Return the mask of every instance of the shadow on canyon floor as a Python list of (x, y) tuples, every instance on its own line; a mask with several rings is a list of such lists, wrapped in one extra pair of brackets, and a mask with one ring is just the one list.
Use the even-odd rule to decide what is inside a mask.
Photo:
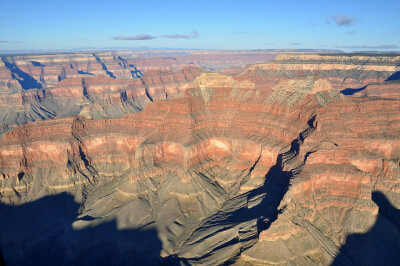
[[(76, 219), (80, 205), (74, 202), (73, 197), (65, 193), (45, 197), (33, 202), (18, 206), (0, 205), (0, 247), (7, 265), (141, 265), (160, 265), (169, 263), (160, 257), (160, 252), (162, 248), (161, 242), (158, 238), (157, 231), (153, 229), (143, 230), (118, 230), (114, 220), (81, 230), (74, 230), (71, 225)], [(87, 216), (83, 220), (89, 220)]]
[[(63, 193), (58, 195), (44, 197), (36, 201), (17, 206), (12, 206), (0, 204), (0, 247), (7, 265), (174, 265), (190, 262), (184, 258), (180, 258), (175, 255), (165, 258), (160, 257), (162, 246), (155, 229), (139, 230), (135, 229), (129, 230), (118, 230), (115, 220), (80, 230), (74, 230), (71, 225), (76, 220), (80, 205), (74, 201), (72, 196)], [(272, 222), (276, 220), (280, 211), (278, 207), (289, 186), (290, 175), (282, 171), (280, 160), (276, 166), (272, 167), (263, 186), (253, 191), (248, 195), (249, 199), (266, 194), (261, 203), (250, 209), (242, 208), (209, 224), (211, 226), (222, 224), (231, 227), (257, 218), (257, 238), (260, 231), (268, 228)], [(95, 219), (89, 216), (83, 216), (80, 221), (90, 221)], [(225, 245), (233, 245), (237, 241), (244, 241), (237, 238)]]
[(394, 73), (385, 80), (386, 81), (395, 81), (400, 80), (400, 71), (398, 71)]
[[(55, 196), (47, 196), (36, 201), (17, 206), (0, 205), (0, 246), (6, 263), (10, 265), (143, 265), (175, 265), (190, 262), (184, 258), (180, 258), (174, 255), (163, 259), (159, 254), (163, 247), (155, 229), (141, 230), (134, 229), (130, 230), (117, 230), (116, 220), (80, 230), (74, 230), (71, 225), (76, 220), (80, 205), (74, 201), (72, 196), (63, 193)], [(260, 203), (249, 209), (245, 207), (231, 213), (225, 214), (210, 222), (207, 226), (214, 226), (223, 224), (230, 227), (255, 219), (257, 220), (257, 235), (252, 236), (258, 238), (259, 233), (269, 227), (281, 211), (278, 207), (289, 186), (291, 174), (282, 170), (282, 155), (280, 155), (277, 164), (267, 173), (265, 185), (251, 192), (246, 196), (250, 200), (265, 195)], [(227, 245), (232, 245), (244, 239), (235, 239), (218, 248), (215, 251)], [(92, 221), (94, 217), (86, 216), (79, 220), (83, 221)]]
[[(360, 88), (347, 88), (340, 91), (340, 93), (347, 96), (352, 95), (358, 92), (365, 90), (368, 85), (365, 86)], [(394, 73), (385, 80), (385, 83), (396, 83), (400, 82), (400, 71), (398, 71)]]
[(352, 95), (356, 93), (364, 90), (367, 86), (365, 86), (361, 88), (352, 89), (354, 88), (347, 88), (340, 91), (341, 94), (342, 92), (342, 94), (347, 96)]
[(352, 265), (398, 265), (400, 261), (400, 210), (396, 209), (389, 201), (384, 194), (378, 191), (372, 192), (372, 199), (379, 207), (379, 211), (377, 219), (374, 225), (369, 231), (364, 234), (353, 234), (348, 236), (345, 244), (340, 248), (340, 252), (332, 265), (344, 265), (343, 261), (350, 261)]
[[(292, 176), (291, 172), (282, 171), (282, 155), (279, 155), (277, 164), (271, 168), (265, 178), (265, 183), (260, 187), (244, 195), (246, 203), (253, 202), (252, 206), (244, 205), (232, 212), (225, 210), (219, 212), (208, 221), (195, 231), (201, 232), (204, 230), (211, 231), (209, 237), (212, 238), (219, 234), (221, 235), (220, 240), (222, 241), (220, 245), (217, 245), (217, 240), (212, 250), (199, 257), (188, 258), (171, 256), (171, 261), (179, 261), (182, 265), (210, 264), (207, 258), (221, 252), (229, 255), (223, 265), (229, 265), (233, 264), (243, 251), (252, 246), (245, 243), (254, 243), (258, 241), (259, 234), (264, 230), (267, 230), (283, 210), (279, 208), (281, 202), (289, 187), (289, 181)], [(242, 243), (241, 248), (232, 253), (226, 250), (227, 247), (236, 245)], [(224, 238), (230, 234), (237, 235), (224, 243)], [(239, 228), (237, 234), (228, 230), (238, 226)], [(243, 199), (239, 196), (237, 203), (242, 205)]]
[(12, 77), (13, 79), (17, 79), (21, 86), (24, 90), (35, 89), (40, 89), (42, 88), (42, 84), (38, 83), (37, 80), (27, 73), (21, 70), (18, 66), (3, 59), (3, 61), (5, 65), (11, 72)]
[(113, 73), (109, 71), (105, 63), (94, 53), (93, 55), (95, 58), (101, 65), (104, 71), (105, 71), (107, 75), (113, 78), (116, 78)]
[(85, 75), (95, 76), (93, 75), (95, 74), (85, 71), (78, 71), (77, 70), (78, 74)]

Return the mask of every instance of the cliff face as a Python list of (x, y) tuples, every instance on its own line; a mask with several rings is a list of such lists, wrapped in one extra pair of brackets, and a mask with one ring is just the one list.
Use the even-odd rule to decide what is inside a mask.
[(54, 54), (44, 55), (29, 55), (7, 56), (1, 58), (0, 65), (0, 93), (14, 93), (23, 90), (46, 88), (53, 87), (60, 81), (65, 79), (89, 77), (95, 77), (101, 75), (107, 76), (113, 78), (130, 79), (134, 79), (141, 76), (147, 71), (152, 70), (176, 71), (186, 67), (200, 67), (204, 69), (215, 70), (235, 66), (242, 66), (247, 64), (263, 62), (271, 60), (278, 52), (254, 52), (250, 53), (244, 52), (223, 52), (217, 53), (210, 51), (205, 51), (199, 53), (184, 51), (165, 51), (153, 52), (149, 55), (139, 50), (137, 51), (119, 51), (118, 54), (109, 52), (91, 53)]
[(16, 125), (34, 121), (79, 115), (94, 118), (112, 118), (142, 110), (146, 105), (154, 100), (167, 98), (185, 89), (185, 85), (208, 68), (219, 68), (229, 65), (241, 65), (249, 63), (260, 62), (271, 59), (276, 53), (268, 52), (238, 53), (234, 52), (224, 53), (203, 52), (199, 54), (183, 51), (162, 51), (148, 55), (142, 51), (120, 51), (119, 55), (111, 52), (95, 53), (79, 53), (61, 54), (4, 56), (0, 59), (0, 134), (11, 129)]
[[(118, 94), (125, 87), (127, 98), (138, 99), (145, 97), (152, 102), (141, 111), (110, 119), (90, 119), (85, 115), (64, 118), (25, 124), (5, 133), (0, 141), (0, 184), (1, 202), (8, 204), (20, 204), (50, 195), (68, 191), (81, 206), (78, 215), (71, 220), (73, 231), (84, 231), (114, 220), (117, 230), (156, 230), (160, 245), (160, 256), (176, 262), (215, 264), (236, 260), (238, 264), (331, 264), (337, 256), (338, 263), (356, 262), (362, 264), (368, 262), (364, 253), (345, 248), (348, 235), (366, 233), (376, 225), (381, 208), (371, 196), (378, 189), (399, 209), (400, 147), (400, 102), (397, 98), (369, 97), (349, 97), (339, 93), (334, 79), (320, 79), (318, 74), (302, 79), (287, 80), (287, 76), (298, 72), (297, 65), (274, 62), (252, 67), (242, 75), (230, 76), (214, 73), (184, 72), (150, 72), (139, 80), (125, 82), (105, 77), (94, 79), (84, 78), (62, 81), (48, 94), (65, 99), (85, 98), (90, 102), (96, 98), (109, 99), (113, 106), (119, 106)], [(63, 255), (62, 260), (74, 262), (78, 255), (64, 250), (90, 250), (91, 243), (75, 240), (61, 224), (41, 233), (51, 239), (54, 230), (62, 235), (53, 247), (44, 247), (35, 237), (19, 236), (12, 223), (5, 220), (0, 224), (2, 229), (11, 228), (8, 235), (1, 234), (5, 259), (16, 264), (23, 259), (27, 249), (45, 250)], [(337, 68), (346, 71), (345, 64), (319, 64), (320, 72), (313, 72), (312, 63), (299, 65), (311, 73), (337, 73)], [(374, 62), (373, 70), (362, 68), (360, 72), (392, 74), (397, 67)], [(390, 217), (385, 219), (386, 239), (398, 239), (399, 230)], [(118, 251), (125, 257), (134, 249), (131, 242), (118, 242)], [(262, 81), (268, 80), (268, 72), (278, 77), (262, 87)], [(144, 90), (127, 90), (135, 82), (140, 83)], [(387, 263), (399, 259), (389, 251)], [(155, 100), (163, 95), (176, 95), (164, 101)], [(103, 248), (112, 245), (112, 240), (105, 239)], [(253, 82), (254, 75), (266, 78)], [(395, 240), (393, 248), (400, 247)], [(185, 84), (183, 89), (175, 84)]]
[(396, 82), (386, 82), (380, 83), (370, 84), (360, 89), (355, 90), (351, 90), (350, 89), (349, 94), (353, 95), (356, 97), (366, 97), (364, 96), (374, 97), (393, 98), (400, 99), (400, 84), (397, 80)]
[(206, 54), (177, 55), (155, 58), (142, 58), (128, 59), (127, 62), (138, 69), (143, 72), (150, 70), (176, 70), (185, 67), (200, 67), (211, 70), (221, 70), (228, 67), (242, 66), (272, 60), (277, 53), (271, 52), (269, 53), (261, 53), (239, 54), (234, 53), (230, 54)]
[(78, 53), (74, 54), (35, 55), (27, 56), (23, 56), (3, 57), (0, 66), (0, 92), (14, 92), (21, 88), (25, 90), (38, 88), (51, 87), (55, 85), (60, 81), (67, 78), (88, 77), (103, 75), (115, 78), (126, 78), (131, 79), (137, 77), (125, 60), (113, 53), (95, 53), (91, 54)]
[(113, 78), (102, 75), (95, 77), (86, 77), (68, 78), (57, 83), (54, 87), (37, 89), (21, 90), (15, 93), (8, 93), (0, 94), (0, 119), (2, 127), (0, 133), (7, 131), (14, 127), (15, 125), (33, 121), (80, 115), (90, 118), (110, 118), (122, 116), (123, 114), (136, 112), (141, 110), (149, 103), (155, 100), (168, 98), (186, 89), (187, 84), (204, 71), (198, 68), (186, 68), (175, 72), (169, 71), (150, 71), (139, 78), (133, 79), (127, 79)]
[(271, 88), (280, 82), (287, 79), (300, 78), (309, 76), (326, 79), (331, 83), (334, 90), (340, 91), (348, 89), (359, 89), (369, 84), (383, 82), (399, 71), (400, 60), (400, 56), (369, 56), (333, 55), (279, 54), (273, 61), (266, 63), (253, 65), (243, 70), (240, 79), (248, 78), (257, 84), (257, 86)]

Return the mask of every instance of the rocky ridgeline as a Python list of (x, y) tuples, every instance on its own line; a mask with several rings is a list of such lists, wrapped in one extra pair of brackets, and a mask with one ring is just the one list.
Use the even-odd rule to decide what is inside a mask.
[(2, 127), (0, 133), (8, 130), (19, 124), (40, 120), (51, 119), (78, 115), (90, 118), (110, 118), (119, 117), (124, 114), (136, 112), (141, 110), (149, 103), (155, 100), (165, 99), (174, 95), (186, 89), (187, 83), (193, 80), (197, 76), (204, 72), (201, 68), (187, 68), (176, 72), (168, 71), (149, 71), (139, 78), (133, 79), (112, 78), (104, 75), (83, 77), (69, 78), (60, 81), (53, 87), (48, 88), (24, 90), (11, 94), (0, 94), (0, 119)]
[(76, 53), (37, 55), (29, 55), (3, 56), (0, 61), (0, 93), (5, 94), (15, 93), (21, 90), (37, 89), (53, 87), (60, 81), (66, 79), (86, 77), (93, 77), (102, 75), (114, 78), (131, 79), (139, 77), (149, 70), (164, 70), (175, 71), (187, 67), (199, 67), (212, 70), (217, 69), (221, 69), (230, 66), (242, 66), (248, 64), (267, 61), (271, 60), (276, 54), (276, 52), (257, 52), (249, 53), (233, 51), (226, 53), (212, 53), (204, 52), (200, 54), (184, 51), (153, 51), (150, 55), (144, 54), (140, 50), (134, 51), (119, 51), (118, 54), (110, 52), (90, 53)]
[(276, 56), (277, 52), (261, 53), (230, 53), (212, 54), (214, 53), (208, 54), (206, 51), (203, 55), (198, 53), (186, 55), (179, 54), (168, 56), (153, 58), (140, 58), (126, 59), (130, 64), (138, 69), (142, 72), (145, 72), (149, 70), (177, 70), (184, 67), (201, 67), (210, 70), (221, 70), (228, 67), (240, 67), (245, 65), (268, 61), (272, 60)]
[[(78, 116), (28, 123), (5, 133), (0, 141), (0, 184), (1, 202), (8, 205), (19, 205), (36, 200), (43, 203), (36, 213), (45, 212), (45, 200), (41, 197), (68, 192), (80, 206), (57, 224), (42, 221), (36, 234), (25, 224), (23, 209), (1, 206), (0, 213), (11, 210), (12, 214), (0, 221), (2, 247), (6, 260), (15, 263), (37, 258), (39, 253), (57, 254), (57, 260), (74, 263), (84, 259), (85, 263), (103, 262), (101, 254), (106, 251), (110, 263), (157, 263), (220, 264), (225, 263), (279, 265), (361, 264), (398, 261), (399, 230), (396, 212), (385, 212), (392, 205), (399, 209), (400, 191), (398, 187), (400, 175), (400, 101), (394, 97), (349, 97), (339, 93), (335, 85), (317, 75), (289, 80), (288, 75), (300, 72), (290, 70), (281, 72), (283, 63), (274, 63), (253, 66), (240, 75), (230, 76), (214, 73), (154, 71), (154, 75), (130, 82), (141, 82), (142, 89), (126, 90), (127, 98), (136, 100), (146, 96), (149, 102), (142, 111), (113, 118), (95, 118), (89, 110)], [(59, 82), (52, 94), (62, 97), (96, 102), (94, 98), (109, 99), (111, 108), (120, 104), (115, 95), (126, 85), (120, 80), (103, 77), (101, 82), (84, 78)], [(262, 87), (263, 78), (253, 82), (254, 76), (267, 77), (273, 72), (278, 77)], [(359, 70), (361, 76), (377, 72), (386, 76), (393, 75), (393, 71)], [(175, 96), (157, 102), (154, 95), (171, 94)], [(55, 263), (54, 257), (47, 255), (43, 262)], [(376, 245), (386, 247), (376, 254)], [(360, 241), (355, 245), (347, 245), (349, 241)], [(94, 252), (100, 256), (86, 256)]]
[[(127, 60), (113, 53), (39, 55), (3, 57), (0, 63), (0, 118), (1, 124), (0, 133), (8, 130), (19, 124), (33, 121), (78, 115), (95, 118), (105, 117), (112, 118), (142, 110), (146, 104), (158, 99), (164, 99), (184, 90), (187, 83), (206, 70), (198, 68), (190, 67), (175, 72), (171, 70), (186, 65), (199, 65), (206, 67), (204, 63), (199, 63), (204, 56), (210, 56), (208, 63), (216, 67), (221, 58), (225, 58), (227, 64), (238, 65), (242, 63), (267, 60), (266, 56), (271, 56), (275, 53), (245, 53), (222, 51), (218, 53), (210, 51), (192, 52), (173, 51), (156, 53), (157, 58), (152, 58), (148, 55), (140, 54), (143, 59), (132, 53), (120, 52)], [(390, 98), (399, 98), (394, 92), (398, 86), (398, 73), (399, 56), (361, 56), (341, 55), (279, 54), (274, 61), (241, 68), (227, 69), (223, 71), (231, 74), (233, 80), (240, 82), (245, 81), (260, 90), (270, 90), (281, 82), (296, 78), (313, 77), (326, 79), (332, 84), (333, 90), (340, 91), (346, 95), (362, 96), (366, 95)], [(193, 64), (187, 64), (177, 59), (179, 56), (196, 57), (200, 61)], [(145, 60), (136, 65), (128, 60)], [(231, 61), (233, 57), (237, 57), (235, 63)], [(87, 84), (91, 84), (88, 91)]]
[[(269, 52), (239, 53), (235, 52), (211, 54), (205, 53), (198, 54), (185, 51), (154, 51), (149, 52), (148, 51), (120, 51), (116, 54), (111, 52), (32, 55), (4, 56), (0, 61), (0, 134), (12, 128), (16, 125), (28, 122), (78, 115), (95, 118), (106, 117), (110, 118), (142, 110), (146, 104), (154, 100), (167, 98), (185, 89), (183, 83), (192, 81), (194, 77), (207, 70), (196, 69), (197, 65), (203, 68), (219, 68), (229, 65), (240, 65), (269, 60), (277, 53)], [(88, 83), (92, 84), (90, 91), (85, 87)]]
[(54, 86), (60, 81), (68, 78), (87, 77), (92, 77), (100, 75), (104, 75), (114, 78), (127, 78), (131, 79), (137, 77), (126, 61), (117, 55), (112, 53), (76, 53), (72, 54), (36, 55), (25, 55), (2, 57), (0, 67), (0, 93), (11, 93), (19, 91), (21, 89), (25, 90), (45, 88)]
[[(313, 77), (326, 79), (331, 83), (334, 90), (347, 92), (349, 89), (351, 93), (356, 90), (360, 90), (368, 84), (377, 83), (383, 83), (390, 80), (399, 79), (400, 63), (400, 56), (380, 55), (369, 56), (345, 55), (321, 55), (299, 54), (279, 54), (273, 61), (265, 63), (253, 65), (241, 70), (238, 79), (249, 79), (255, 83), (257, 87), (264, 88), (271, 88), (280, 82), (289, 79), (306, 77), (310, 76)], [(238, 75), (240, 72), (236, 71)]]

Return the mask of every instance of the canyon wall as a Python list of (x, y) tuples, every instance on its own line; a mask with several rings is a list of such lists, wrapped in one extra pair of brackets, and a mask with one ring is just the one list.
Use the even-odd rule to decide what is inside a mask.
[(310, 76), (327, 79), (332, 85), (335, 90), (342, 91), (348, 89), (360, 89), (369, 84), (374, 83), (380, 83), (387, 80), (396, 79), (396, 75), (400, 69), (400, 57), (395, 55), (391, 56), (385, 55), (363, 56), (355, 55), (331, 54), (319, 55), (279, 54), (273, 61), (266, 63), (252, 65), (242, 70), (237, 70), (235, 74), (240, 74), (241, 79), (249, 78), (261, 87), (267, 88), (271, 88), (280, 82), (289, 79), (306, 77)]
[(95, 77), (84, 77), (68, 78), (59, 82), (53, 87), (37, 89), (23, 90), (22, 89), (17, 92), (0, 94), (0, 118), (1, 124), (0, 133), (7, 131), (19, 124), (40, 120), (44, 120), (79, 115), (91, 118), (111, 118), (121, 116), (126, 113), (133, 113), (141, 110), (149, 103), (155, 100), (165, 99), (185, 90), (187, 83), (193, 80), (197, 76), (204, 72), (201, 68), (186, 68), (175, 72), (169, 71), (149, 71), (139, 78), (133, 79), (112, 78), (104, 75), (100, 75)]

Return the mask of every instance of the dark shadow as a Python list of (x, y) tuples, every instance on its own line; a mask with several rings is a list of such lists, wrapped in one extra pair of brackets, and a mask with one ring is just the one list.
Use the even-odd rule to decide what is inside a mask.
[(19, 181), (21, 181), (25, 174), (24, 172), (20, 172), (20, 174), (19, 172), (17, 176)]
[(21, 86), (24, 90), (34, 89), (38, 89), (42, 88), (42, 84), (38, 83), (34, 78), (20, 69), (19, 68), (19, 67), (14, 64), (7, 61), (8, 60), (3, 59), (3, 61), (5, 65), (11, 72), (11, 74), (12, 78), (18, 80)]
[[(240, 242), (250, 242), (258, 238), (262, 230), (267, 230), (284, 210), (278, 208), (282, 199), (288, 190), (290, 178), (293, 177), (291, 173), (282, 170), (282, 155), (280, 155), (277, 164), (271, 168), (266, 176), (266, 180), (263, 186), (251, 191), (246, 198), (250, 202), (258, 198), (263, 197), (260, 203), (251, 208), (245, 206), (231, 213), (227, 213), (223, 211), (217, 214), (209, 221), (197, 230), (203, 230), (210, 227), (221, 228), (214, 232), (212, 236), (219, 233), (223, 234), (228, 230), (240, 224), (256, 219), (258, 224), (256, 226), (257, 234), (249, 234), (251, 237), (244, 238), (240, 236), (240, 233), (245, 234), (249, 231), (239, 231), (239, 235), (228, 242), (215, 246), (212, 251), (200, 257), (193, 258), (173, 257), (169, 259), (179, 261), (182, 265), (203, 264), (203, 260), (206, 262), (208, 257), (228, 246), (232, 246)], [(233, 264), (243, 251), (250, 247), (249, 245), (247, 248), (243, 248), (232, 258), (222, 265), (229, 265)]]
[(168, 60), (168, 59), (176, 61), (177, 59), (173, 57), (163, 57), (160, 59)]
[(385, 81), (387, 81), (400, 80), (400, 71), (398, 71), (396, 72), (387, 78)]
[(215, 71), (216, 70), (210, 67), (204, 66), (203, 66), (201, 67), (205, 70)]
[(361, 88), (352, 89), (354, 88), (347, 88), (340, 91), (340, 93), (342, 93), (344, 95), (352, 95), (360, 91), (364, 90), (367, 86), (365, 86)]
[(340, 248), (340, 252), (332, 265), (399, 265), (400, 259), (400, 211), (393, 206), (382, 192), (374, 191), (372, 194), (372, 200), (378, 205), (379, 209), (377, 220), (372, 228), (364, 234), (353, 234), (348, 236), (344, 245)]
[(131, 69), (131, 74), (133, 78), (139, 78), (143, 76), (143, 74), (141, 70), (137, 69), (135, 65), (131, 64), (129, 64), (129, 65)]
[(116, 78), (112, 72), (107, 69), (107, 67), (103, 61), (95, 54), (92, 55), (95, 57), (95, 58), (101, 65), (103, 69), (107, 74), (108, 75), (113, 78)]
[(154, 101), (149, 92), (148, 88), (146, 86), (145, 91), (146, 95), (151, 102), (153, 102)]
[(5, 266), (6, 265), (2, 254), (1, 247), (0, 249), (0, 266)]
[(34, 67), (35, 66), (39, 67), (46, 66), (37, 61), (30, 61)]
[(86, 75), (90, 75), (93, 76), (95, 75), (89, 72), (82, 71), (78, 71), (78, 74)]
[[(80, 230), (74, 230), (71, 225), (76, 220), (80, 205), (74, 202), (73, 197), (65, 193), (54, 196), (47, 196), (36, 201), (17, 206), (12, 206), (0, 204), (0, 247), (7, 265), (164, 265), (170, 262), (160, 257), (160, 253), (162, 246), (155, 229), (146, 229), (118, 230), (114, 220)], [(79, 220), (83, 222), (92, 221), (96, 218), (85, 216)]]

